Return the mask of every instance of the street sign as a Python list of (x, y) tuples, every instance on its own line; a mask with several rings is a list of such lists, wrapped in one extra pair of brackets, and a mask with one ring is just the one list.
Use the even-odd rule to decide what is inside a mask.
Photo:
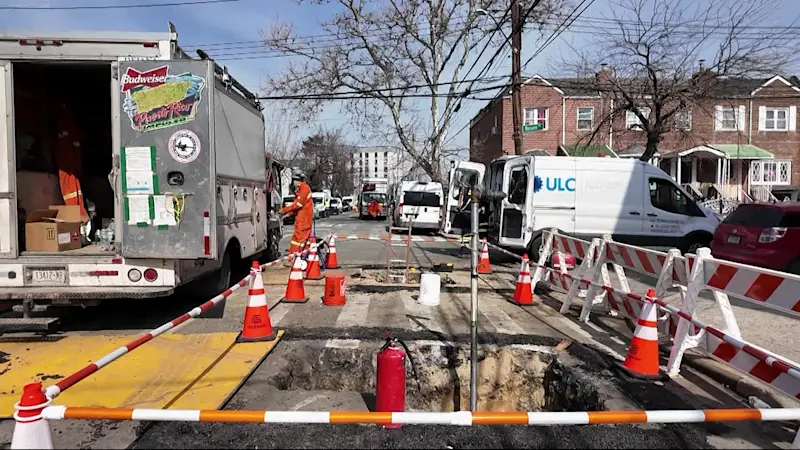
[(522, 127), (523, 132), (529, 132), (542, 130), (543, 128), (542, 124), (527, 124)]

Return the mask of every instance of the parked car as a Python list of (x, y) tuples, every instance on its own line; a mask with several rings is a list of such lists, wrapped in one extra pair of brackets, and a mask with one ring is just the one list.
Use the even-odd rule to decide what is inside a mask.
[(410, 223), (413, 229), (439, 230), (443, 209), (443, 188), (441, 183), (412, 181), (403, 181), (397, 190), (395, 201), (397, 202), (393, 208), (393, 224), (397, 227), (406, 227)]
[(354, 197), (352, 196), (346, 196), (342, 197), (342, 208), (343, 212), (345, 212), (353, 210), (355, 206), (354, 203)]
[(713, 257), (746, 264), (800, 275), (800, 203), (791, 203), (758, 203), (742, 204), (729, 215), (718, 227), (711, 243)]
[(342, 202), (341, 198), (336, 197), (332, 197), (330, 200), (330, 210), (331, 214), (336, 215), (338, 215), (342, 213)]

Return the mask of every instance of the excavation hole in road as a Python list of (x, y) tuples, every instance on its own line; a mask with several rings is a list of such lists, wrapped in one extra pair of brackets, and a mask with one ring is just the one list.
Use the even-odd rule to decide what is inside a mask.
[[(549, 347), (528, 345), (480, 346), (479, 355), (478, 409), (485, 411), (580, 411), (604, 409), (592, 374), (583, 369), (585, 365), (568, 354)], [(359, 393), (372, 410), (375, 390), (376, 358), (381, 342), (336, 343), (311, 341), (285, 342), (281, 352), (282, 368), (277, 368), (268, 381), (277, 389), (285, 391), (325, 391)], [(422, 411), (448, 411), (469, 410), (469, 347), (432, 341), (413, 341), (408, 343), (416, 373), (406, 364), (406, 409)]]

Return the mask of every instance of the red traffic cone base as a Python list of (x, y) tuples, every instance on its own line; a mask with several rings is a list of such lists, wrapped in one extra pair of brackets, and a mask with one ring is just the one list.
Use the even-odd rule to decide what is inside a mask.
[(242, 332), (237, 337), (236, 342), (256, 342), (271, 341), (276, 338), (277, 333), (272, 326), (259, 264), (254, 261), (252, 270), (254, 275), (249, 288), (248, 299)]
[(324, 295), (322, 299), (323, 306), (343, 306), (346, 302), (346, 295), (345, 279), (344, 275), (340, 275), (328, 275), (326, 279)]
[(655, 289), (649, 289), (647, 293), (641, 313), (624, 362), (619, 366), (625, 374), (633, 378), (645, 380), (653, 380), (665, 378), (659, 367), (659, 358), (657, 320), (657, 305), (649, 299), (655, 298)]
[(301, 268), (301, 257), (295, 257), (290, 274), (285, 295), (281, 300), (281, 302), (290, 303), (306, 303), (309, 299), (305, 294), (303, 283), (303, 272)]

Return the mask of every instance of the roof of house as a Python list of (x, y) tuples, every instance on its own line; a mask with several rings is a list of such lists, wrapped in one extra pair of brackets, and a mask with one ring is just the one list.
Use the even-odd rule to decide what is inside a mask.
[(597, 157), (602, 155), (609, 157), (618, 157), (617, 153), (607, 145), (573, 144), (575, 145), (559, 145), (559, 152), (563, 153), (567, 156), (578, 157)]

